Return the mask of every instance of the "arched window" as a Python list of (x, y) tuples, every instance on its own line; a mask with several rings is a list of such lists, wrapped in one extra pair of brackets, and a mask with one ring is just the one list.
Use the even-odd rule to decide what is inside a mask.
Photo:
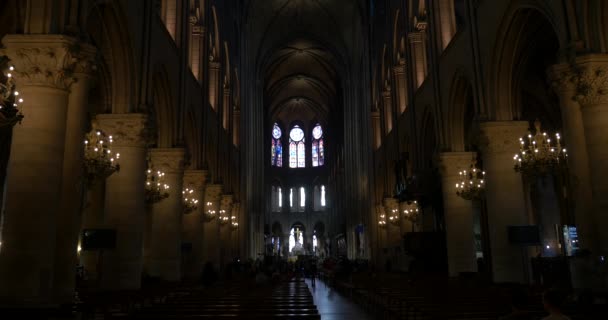
[(325, 207), (326, 205), (326, 195), (325, 186), (323, 185), (321, 186), (321, 190), (320, 201), (321, 207)]
[(299, 206), (299, 211), (304, 211), (306, 204), (306, 192), (304, 187), (300, 187), (300, 191)]
[(277, 195), (278, 199), (278, 205), (279, 211), (281, 210), (282, 206), (282, 191), (281, 187), (278, 187), (278, 191)]
[(271, 153), (271, 166), (282, 167), (282, 146), (281, 141), (282, 131), (276, 122), (272, 130)]
[(324, 166), (324, 147), (323, 130), (320, 124), (317, 124), (313, 129), (312, 134), (313, 138), (312, 147), (312, 167)]
[(296, 124), (291, 130), (289, 136), (290, 140), (289, 157), (289, 164), (291, 168), (305, 168), (305, 144), (304, 131)]

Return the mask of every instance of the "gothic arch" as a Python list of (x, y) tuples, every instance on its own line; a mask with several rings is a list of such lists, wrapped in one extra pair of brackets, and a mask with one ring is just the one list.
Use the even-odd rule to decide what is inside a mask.
[[(472, 101), (473, 88), (468, 76), (466, 76), (463, 70), (459, 70), (455, 73), (449, 93), (448, 106), (446, 124), (447, 137), (448, 137), (447, 145), (450, 150), (454, 152), (465, 151), (467, 147), (468, 140), (467, 133), (470, 132), (473, 119), (470, 118), (471, 114), (475, 115), (475, 106), (470, 105)], [(470, 108), (473, 108), (472, 112)]]
[(152, 114), (150, 121), (153, 121), (152, 126), (156, 128), (156, 145), (160, 148), (169, 148), (174, 146), (176, 134), (175, 122), (178, 112), (174, 106), (168, 75), (164, 66), (157, 66), (156, 70), (152, 78), (152, 104), (150, 112)]
[(555, 15), (548, 6), (535, 1), (522, 0), (514, 3), (507, 11), (500, 25), (497, 36), (488, 76), (489, 81), (488, 96), (491, 100), (487, 104), (488, 108), (487, 113), (491, 120), (515, 120), (520, 118), (521, 107), (517, 101), (517, 97), (513, 95), (517, 90), (517, 84), (514, 80), (523, 70), (517, 67), (521, 59), (526, 59), (525, 55), (533, 50), (522, 50), (538, 36), (534, 30), (546, 23), (551, 26), (552, 32), (558, 40), (560, 49), (567, 47), (566, 31), (562, 30), (565, 26)]
[(122, 11), (114, 1), (106, 1), (95, 6), (89, 11), (86, 23), (86, 28), (91, 40), (101, 53), (107, 66), (107, 73), (111, 78), (110, 86), (112, 95), (110, 104), (112, 113), (122, 113), (137, 112), (136, 107), (136, 89), (137, 77), (134, 68), (136, 64), (133, 56), (133, 52), (130, 44), (133, 43), (129, 37), (128, 23)]

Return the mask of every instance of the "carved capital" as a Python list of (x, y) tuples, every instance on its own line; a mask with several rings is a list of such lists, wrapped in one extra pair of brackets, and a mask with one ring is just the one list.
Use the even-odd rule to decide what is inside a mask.
[(174, 173), (181, 173), (184, 171), (184, 167), (185, 149), (181, 148), (156, 148), (154, 149), (150, 149), (150, 157), (152, 165), (155, 169), (160, 170), (167, 174)]
[(396, 78), (404, 75), (405, 73), (405, 60), (399, 62), (400, 64), (393, 67), (393, 72)]
[(547, 72), (548, 78), (552, 86), (557, 93), (561, 95), (560, 93), (567, 93), (569, 96), (569, 98), (574, 98), (574, 93), (577, 87), (577, 76), (575, 72), (573, 72), (572, 66), (568, 64), (559, 64), (553, 66), (549, 68)]
[(113, 145), (119, 147), (145, 147), (147, 129), (146, 131), (147, 116), (145, 114), (132, 113), (128, 114), (100, 114), (96, 116), (100, 129), (103, 130), (106, 134), (114, 136)]
[(493, 121), (480, 123), (480, 128), (481, 134), (480, 139), (482, 151), (487, 154), (501, 154), (505, 153), (511, 155), (517, 153), (519, 150), (519, 138), (525, 135), (529, 126), (527, 121)]
[(12, 64), (15, 68), (13, 74), (17, 82), (21, 86), (43, 86), (56, 88), (64, 90), (68, 88), (74, 80), (73, 74), (78, 63), (81, 62), (83, 51), (89, 51), (88, 46), (78, 43), (77, 39), (62, 35), (9, 35), (3, 38), (3, 43), (6, 49), (2, 49), (1, 54), (8, 56)]
[(74, 66), (74, 73), (78, 78), (81, 74), (86, 76), (91, 75), (97, 70), (96, 60), (96, 53), (97, 51), (95, 47), (88, 44), (82, 43), (77, 46), (77, 50), (74, 51), (74, 57), (76, 58), (76, 62)]
[(223, 185), (219, 184), (211, 184), (206, 186), (205, 191), (205, 202), (214, 202), (216, 205), (220, 200), (223, 189)]
[(222, 195), (221, 197), (221, 201), (220, 208), (226, 210), (226, 212), (230, 212), (230, 209), (232, 205), (233, 201), (233, 195)]
[(439, 158), (439, 165), (441, 174), (444, 179), (459, 177), (459, 172), (463, 170), (467, 170), (470, 168), (471, 164), (476, 157), (476, 153), (472, 152), (446, 152), (444, 153), (440, 153)]
[(383, 201), (384, 206), (389, 212), (394, 209), (398, 209), (398, 200), (394, 198), (384, 198)]
[(576, 59), (576, 63), (573, 67), (573, 71), (576, 82), (576, 90), (573, 99), (578, 102), (583, 107), (608, 103), (608, 55), (589, 55), (587, 56), (582, 56)]
[(204, 189), (206, 182), (208, 172), (205, 170), (184, 170), (184, 177), (183, 181), (184, 187), (188, 187), (192, 188), (196, 191), (204, 192)]
[(415, 43), (422, 43), (424, 39), (425, 35), (425, 32), (421, 31), (413, 31), (408, 34), (408, 38), (410, 42), (410, 43), (414, 44)]

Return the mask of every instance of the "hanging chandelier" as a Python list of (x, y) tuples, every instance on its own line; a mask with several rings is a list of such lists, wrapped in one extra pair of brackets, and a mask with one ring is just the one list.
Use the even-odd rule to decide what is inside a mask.
[(183, 195), (183, 204), (184, 214), (187, 214), (197, 209), (198, 205), (198, 200), (193, 197), (194, 190), (189, 188), (186, 188), (182, 191)]
[(119, 171), (120, 167), (118, 161), (120, 154), (118, 153), (113, 154), (110, 148), (113, 142), (112, 135), (108, 136), (101, 130), (96, 129), (96, 125), (93, 121), (93, 128), (86, 136), (84, 142), (84, 164), (87, 182), (90, 185), (94, 183), (105, 179), (115, 172)]
[(236, 220), (236, 216), (231, 216), (231, 226), (233, 230), (237, 229), (238, 227), (238, 222)]
[(230, 218), (231, 217), (226, 216), (226, 211), (224, 209), (220, 209), (222, 210), (219, 210), (219, 221), (221, 226), (225, 225), (229, 222)]
[(392, 209), (390, 214), (388, 218), (390, 223), (394, 225), (399, 225), (399, 210), (397, 209)]
[(208, 222), (212, 221), (215, 217), (216, 216), (216, 212), (213, 208), (213, 203), (209, 201), (207, 202), (206, 203), (206, 207), (204, 213), (207, 223)]
[(515, 165), (514, 170), (528, 177), (546, 174), (566, 166), (567, 154), (566, 150), (561, 144), (561, 137), (559, 133), (555, 133), (555, 140), (551, 139), (547, 132), (541, 132), (541, 124), (538, 119), (534, 122), (535, 132), (533, 136), (531, 132), (525, 137), (520, 138), (520, 152), (514, 156)]
[(157, 203), (168, 197), (169, 195), (168, 191), (169, 187), (164, 181), (164, 175), (166, 174), (160, 171), (155, 171), (149, 168), (146, 173), (145, 192), (146, 197), (145, 198), (147, 204), (150, 205)]
[(417, 201), (413, 201), (409, 202), (405, 202), (400, 204), (403, 215), (406, 219), (414, 223), (417, 221), (419, 214), (419, 207)]
[(7, 71), (4, 72), (4, 77), (0, 78), (0, 128), (7, 127), (11, 127), (18, 123), (20, 123), (24, 116), (23, 115), (18, 107), (23, 102), (23, 98), (21, 98), (19, 93), (16, 89), (13, 74), (14, 70), (15, 70), (13, 66), (9, 66)]
[(385, 214), (381, 214), (379, 215), (378, 226), (381, 228), (386, 228), (387, 224), (386, 218)]
[(470, 167), (470, 170), (463, 170), (459, 172), (460, 182), (456, 184), (456, 194), (460, 197), (466, 200), (479, 200), (483, 196), (485, 185), (485, 171), (480, 170), (476, 166), (476, 161), (474, 160)]

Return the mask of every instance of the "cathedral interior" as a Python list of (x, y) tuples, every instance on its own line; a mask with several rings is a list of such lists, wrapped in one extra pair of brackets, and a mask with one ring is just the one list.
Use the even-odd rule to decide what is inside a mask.
[(297, 319), (604, 319), (608, 304), (608, 165), (608, 84), (608, 1), (576, 0), (2, 0), (0, 12), (0, 319), (191, 319), (196, 318)]

